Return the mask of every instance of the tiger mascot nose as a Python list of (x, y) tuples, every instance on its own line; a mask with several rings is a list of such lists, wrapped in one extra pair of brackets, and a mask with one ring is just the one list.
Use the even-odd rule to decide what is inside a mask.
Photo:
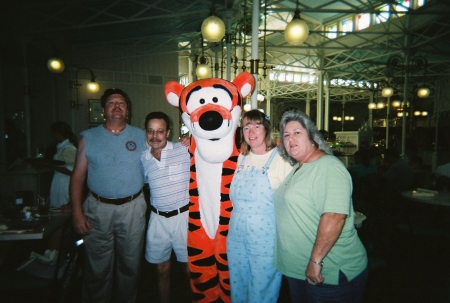
[(216, 111), (207, 111), (202, 114), (199, 119), (199, 126), (203, 129), (208, 131), (212, 131), (218, 129), (222, 124), (222, 115)]

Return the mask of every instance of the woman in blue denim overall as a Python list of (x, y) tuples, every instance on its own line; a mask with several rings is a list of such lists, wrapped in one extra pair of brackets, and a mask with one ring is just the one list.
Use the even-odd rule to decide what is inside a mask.
[(232, 303), (243, 302), (277, 302), (281, 285), (282, 275), (273, 267), (273, 262), (275, 231), (275, 218), (273, 196), (273, 192), (291, 170), (291, 166), (280, 157), (271, 136), (271, 130), (270, 123), (261, 112), (254, 110), (246, 113), (243, 118), (242, 127), (241, 154), (238, 161), (238, 168), (231, 183), (230, 196), (233, 203), (233, 208), (227, 240), (227, 250), (230, 275), (231, 297)]

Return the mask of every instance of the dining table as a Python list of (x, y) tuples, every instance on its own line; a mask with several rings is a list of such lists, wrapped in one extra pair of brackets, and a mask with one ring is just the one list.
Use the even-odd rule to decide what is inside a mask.
[(46, 215), (34, 216), (27, 219), (22, 219), (4, 222), (0, 226), (0, 241), (12, 241), (35, 240), (44, 239), (60, 228), (67, 224), (70, 219), (70, 215), (71, 214), (54, 210), (56, 211), (51, 211)]
[(402, 192), (402, 197), (407, 200), (420, 203), (425, 204), (450, 208), (450, 192), (444, 190), (442, 191), (437, 191), (424, 189), (420, 189), (410, 191), (406, 191)]

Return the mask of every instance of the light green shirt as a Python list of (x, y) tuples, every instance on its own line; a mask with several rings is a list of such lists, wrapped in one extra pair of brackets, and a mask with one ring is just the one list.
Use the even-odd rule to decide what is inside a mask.
[(340, 236), (325, 258), (322, 273), (326, 284), (338, 285), (339, 270), (343, 272), (350, 281), (363, 271), (367, 266), (367, 256), (366, 251), (358, 236), (354, 226), (354, 212), (351, 198), (352, 190), (351, 177), (342, 162), (334, 156), (325, 155), (312, 162), (306, 163), (294, 174), (297, 164), (274, 194), (277, 228), (274, 263), (276, 268), (286, 276), (302, 280), (306, 279), (305, 272), (308, 265), (315, 240), (320, 219), (322, 214), (329, 212), (333, 213), (346, 214), (347, 218)]

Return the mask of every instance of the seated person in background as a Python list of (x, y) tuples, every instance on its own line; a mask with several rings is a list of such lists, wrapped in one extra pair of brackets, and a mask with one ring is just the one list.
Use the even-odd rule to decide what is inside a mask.
[(78, 144), (76, 135), (72, 131), (70, 126), (66, 123), (62, 121), (59, 121), (52, 124), (51, 127), (52, 136), (57, 143), (57, 151), (53, 158), (55, 160), (59, 160), (65, 162), (65, 164), (61, 166), (54, 165), (50, 163), (49, 166), (55, 171), (51, 185), (50, 196), (50, 203), (51, 207), (59, 207), (64, 206), (69, 203), (69, 184), (71, 175), (75, 161), (77, 148)]
[(369, 201), (374, 195), (374, 191), (378, 191), (379, 181), (379, 177), (377, 173), (377, 167), (374, 162), (370, 157), (370, 153), (368, 149), (362, 149), (354, 153), (354, 164), (349, 168), (349, 172), (352, 178), (353, 188), (353, 192), (352, 196), (355, 210), (363, 212), (367, 214), (369, 212), (368, 207)]
[(422, 159), (420, 156), (416, 155), (411, 155), (409, 158), (409, 164), (413, 171), (414, 177), (414, 181), (413, 188), (426, 188), (427, 186), (427, 179), (428, 173), (423, 167)]
[(377, 168), (374, 162), (375, 161), (371, 161), (370, 154), (369, 150), (365, 149), (362, 149), (354, 153), (354, 164), (349, 169), (350, 174), (351, 174), (354, 186), (357, 185), (361, 178), (369, 175), (377, 173)]
[(437, 167), (435, 173), (436, 189), (440, 190), (444, 188), (444, 186), (448, 190), (450, 190), (450, 162), (445, 164), (444, 164)]
[(445, 164), (444, 164), (437, 167), (435, 173), (436, 177), (445, 177), (450, 178), (450, 162)]
[(413, 171), (423, 170), (423, 166), (422, 168), (423, 163), (421, 162), (423, 162), (421, 157), (417, 155), (413, 155), (409, 157), (409, 163)]
[(395, 199), (400, 197), (401, 192), (413, 189), (414, 183), (414, 174), (412, 169), (408, 162), (401, 158), (399, 152), (394, 148), (390, 148), (385, 151), (384, 155), (384, 159), (387, 165), (387, 169), (382, 175), (384, 180), (385, 198), (390, 199)]

